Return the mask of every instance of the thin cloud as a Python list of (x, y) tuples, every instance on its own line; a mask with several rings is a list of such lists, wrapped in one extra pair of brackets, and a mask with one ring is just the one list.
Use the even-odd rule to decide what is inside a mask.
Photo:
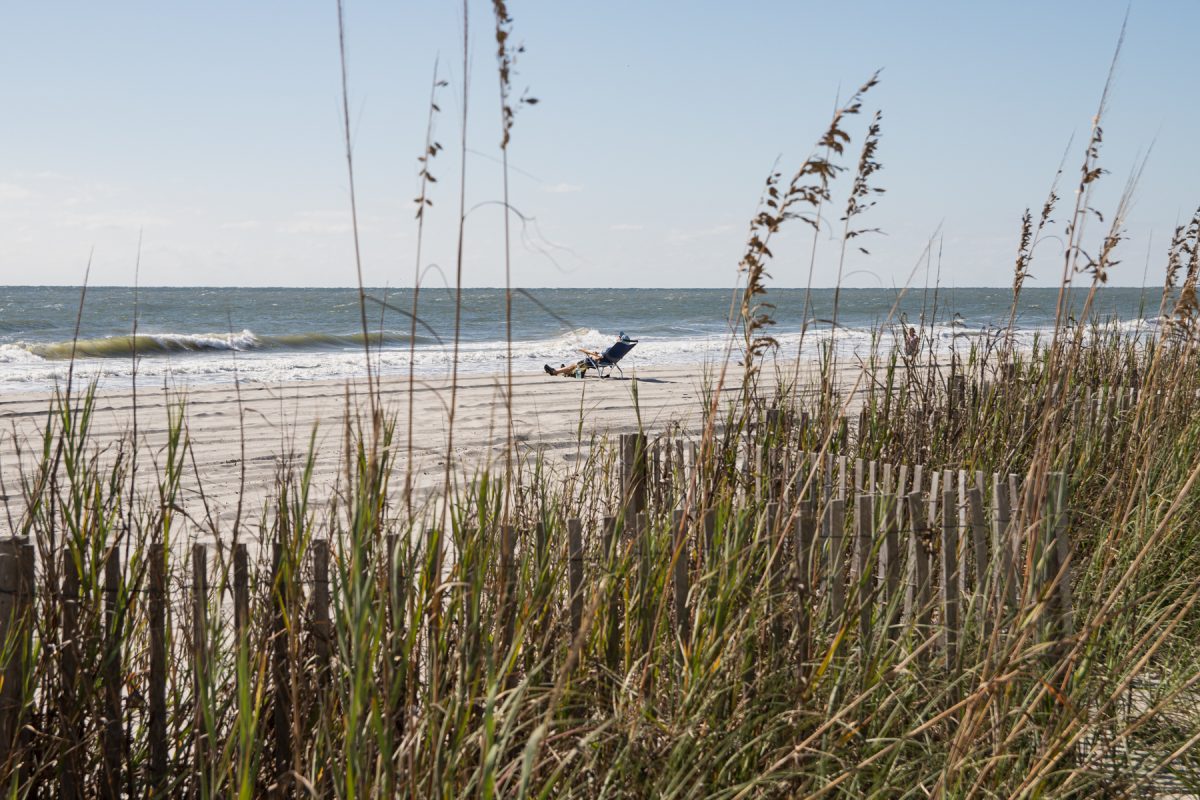
[(644, 230), (644, 226), (640, 224), (630, 223), (618, 223), (610, 226), (610, 230), (615, 231), (639, 231)]
[(223, 229), (234, 230), (253, 230), (261, 227), (261, 223), (257, 220), (246, 220), (242, 221), (224, 223), (219, 227)]
[(0, 201), (12, 201), (25, 199), (31, 196), (32, 192), (24, 187), (16, 184), (8, 183), (0, 183)]
[(545, 186), (544, 191), (557, 194), (566, 193), (574, 193), (583, 191), (582, 186), (572, 184), (564, 182)]
[(124, 211), (114, 211), (82, 214), (71, 214), (64, 217), (60, 224), (64, 227), (93, 231), (107, 229), (129, 230), (134, 231), (144, 228), (165, 227), (171, 225), (171, 220), (165, 217), (148, 215), (140, 212)]
[(730, 224), (719, 224), (707, 228), (689, 231), (671, 230), (666, 237), (666, 241), (671, 244), (679, 244), (707, 238), (729, 234), (735, 230), (735, 226)]
[[(314, 211), (297, 213), (293, 219), (279, 226), (279, 231), (288, 234), (332, 235), (339, 235), (351, 232), (353, 228), (349, 213), (344, 211)], [(370, 226), (364, 221), (360, 219), (358, 227), (360, 232), (369, 230)]]

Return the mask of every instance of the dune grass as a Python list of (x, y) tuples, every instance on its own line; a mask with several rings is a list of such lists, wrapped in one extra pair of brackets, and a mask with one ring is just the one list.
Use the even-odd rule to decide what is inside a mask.
[[(701, 424), (613, 440), (578, 423), (581, 459), (563, 466), (511, 441), (511, 404), (506, 412), (507, 453), (494, 464), (457, 465), (448, 441), (445, 481), (425, 497), (412, 491), (412, 418), (391, 418), (375, 397), (346, 407), (340, 476), (328, 502), (313, 501), (314, 440), (282, 462), (267, 506), (240, 510), (232, 529), (221, 528), (200, 496), (181, 492), (191, 461), (185, 396), (170, 408), (166, 448), (148, 455), (136, 438), (98, 442), (91, 432), (96, 388), (67, 385), (50, 402), (33, 462), (6, 508), (17, 538), (0, 552), (0, 578), (33, 574), (32, 587), (9, 580), (0, 706), (4, 790), (12, 796), (128, 796), (547, 797), (1117, 797), (1164, 791), (1200, 794), (1200, 494), (1200, 378), (1197, 374), (1198, 224), (1181, 227), (1170, 246), (1161, 326), (1137, 332), (1087, 313), (1120, 239), (1121, 209), (1092, 261), (1081, 230), (1097, 170), (1100, 115), (1087, 146), (1075, 208), (1066, 224), (1063, 290), (1087, 296), (1078, 322), (1063, 303), (1055, 333), (1025, 349), (1015, 345), (1017, 299), (1058, 197), (1054, 189), (1038, 220), (1022, 219), (1009, 326), (969, 348), (895, 347), (891, 320), (877, 330), (878, 346), (851, 365), (831, 346), (813, 373), (776, 367), (767, 269), (772, 235), (796, 219), (818, 227), (871, 78), (836, 115), (789, 183), (773, 170), (748, 235), (728, 350), (742, 365), (732, 377), (728, 360), (706, 376)], [(881, 117), (871, 117), (846, 204), (837, 263), (860, 235), (873, 197)], [(919, 551), (936, 567), (953, 551), (961, 560), (957, 607), (916, 579)], [(495, 4), (505, 147), (512, 129), (510, 16)], [(418, 216), (426, 214), (433, 113), (432, 99)], [(976, 507), (989, 531), (981, 544), (967, 533)], [(857, 490), (850, 474), (859, 460), (876, 473)], [(363, 295), (364, 346), (371, 361)]]

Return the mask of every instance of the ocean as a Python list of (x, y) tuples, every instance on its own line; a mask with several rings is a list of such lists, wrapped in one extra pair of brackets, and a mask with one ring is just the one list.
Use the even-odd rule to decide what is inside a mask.
[[(184, 386), (239, 381), (267, 383), (342, 378), (363, 375), (363, 336), (357, 289), (316, 288), (141, 288), (137, 293), (138, 337), (132, 340), (136, 293), (129, 287), (89, 287), (74, 344), (80, 287), (0, 287), (0, 392), (48, 390), (65, 380), (73, 347), (76, 377), (110, 388), (130, 385), (136, 347), (138, 384)], [(621, 331), (641, 341), (622, 364), (624, 368), (713, 364), (723, 358), (729, 338), (732, 289), (615, 289), (519, 289), (512, 302), (512, 356), (514, 373), (531, 373), (578, 358), (578, 348), (604, 348)], [(897, 303), (897, 290), (845, 289), (840, 291), (836, 347), (843, 352), (866, 352), (880, 329), (887, 348), (900, 318), (922, 326), (938, 348), (965, 347), (1007, 325), (1012, 291), (1000, 288), (912, 289)], [(419, 298), (415, 339), (412, 326), (413, 290), (370, 288), (367, 311), (373, 359), (383, 374), (408, 374), (410, 353), (415, 373), (424, 378), (445, 378), (452, 367), (456, 303), (452, 289), (422, 289)], [(464, 289), (462, 295), (458, 363), (460, 373), (504, 373), (507, 358), (503, 289)], [(771, 289), (763, 299), (774, 304), (772, 333), (785, 357), (814, 356), (830, 336), (835, 290)], [(1104, 288), (1095, 302), (1096, 316), (1136, 328), (1155, 325), (1161, 289)], [(1026, 288), (1016, 314), (1020, 341), (1026, 345), (1053, 328), (1058, 289)], [(810, 326), (801, 342), (807, 295)], [(1078, 309), (1083, 293), (1076, 291), (1072, 304)]]

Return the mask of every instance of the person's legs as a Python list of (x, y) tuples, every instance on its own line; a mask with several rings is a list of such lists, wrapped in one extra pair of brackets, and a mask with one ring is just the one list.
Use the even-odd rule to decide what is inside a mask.
[(585, 359), (570, 365), (564, 365), (557, 369), (551, 368), (548, 364), (543, 366), (547, 374), (558, 376), (568, 376), (585, 373), (589, 366), (587, 360)]

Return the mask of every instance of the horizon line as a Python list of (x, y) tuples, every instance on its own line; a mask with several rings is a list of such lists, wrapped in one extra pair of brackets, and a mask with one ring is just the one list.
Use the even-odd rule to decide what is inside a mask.
[[(358, 291), (358, 286), (334, 285), (286, 285), (280, 284), (246, 285), (190, 284), (150, 284), (142, 285), (97, 283), (86, 285), (87, 289), (218, 289), (270, 290), (281, 289)], [(894, 291), (925, 289), (954, 290), (997, 289), (1012, 290), (1011, 285), (961, 285), (932, 284), (903, 287), (825, 286), (771, 286), (767, 289), (790, 290)], [(562, 287), (542, 286), (513, 286), (512, 290), (566, 291), (603, 289), (608, 290), (636, 290), (653, 291), (676, 290), (730, 291), (737, 290), (738, 286), (612, 286), (595, 285)], [(0, 289), (83, 289), (84, 284), (0, 284)], [(1097, 289), (1164, 289), (1163, 285), (1134, 285), (1102, 284)], [(412, 286), (385, 286), (364, 286), (363, 290), (398, 291), (412, 289)], [(492, 290), (503, 291), (505, 286), (461, 286), (465, 290)], [(1025, 286), (1021, 290), (1059, 290), (1059, 285)], [(1076, 284), (1066, 288), (1078, 290), (1091, 289), (1091, 284)], [(429, 291), (453, 287), (422, 286)]]

